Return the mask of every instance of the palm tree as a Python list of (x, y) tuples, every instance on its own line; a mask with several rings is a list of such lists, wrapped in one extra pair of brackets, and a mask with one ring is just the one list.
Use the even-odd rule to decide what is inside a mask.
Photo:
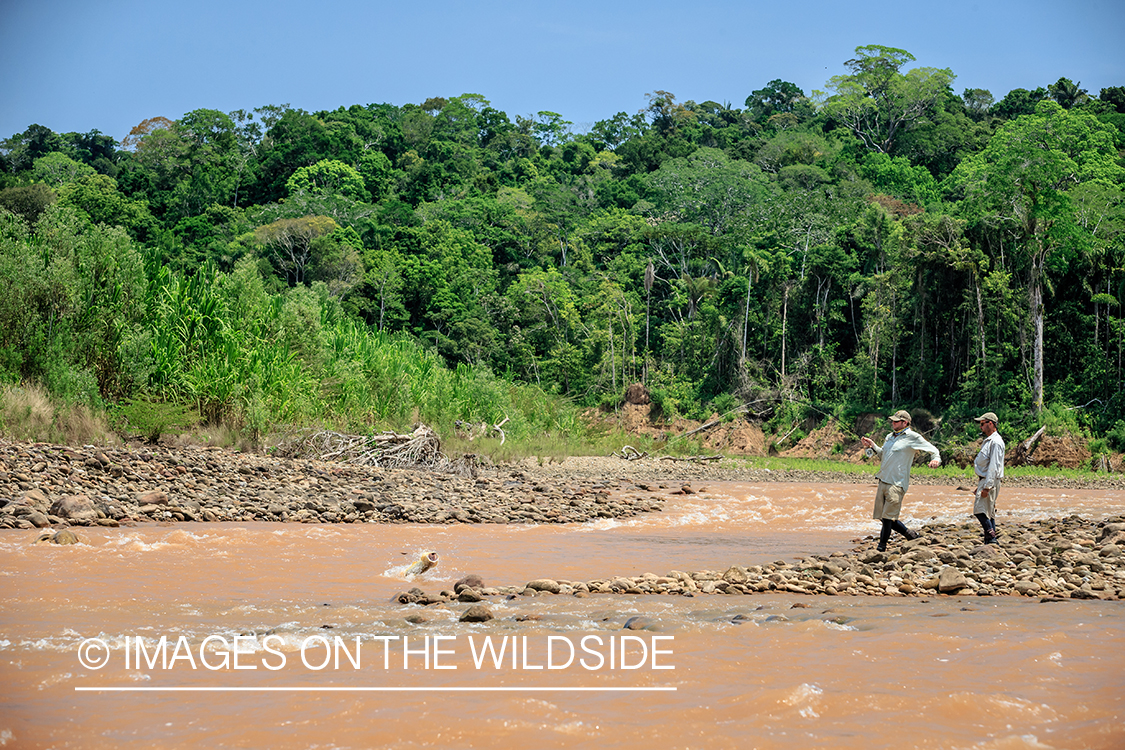
[(1088, 92), (1080, 87), (1080, 81), (1077, 84), (1062, 76), (1056, 83), (1048, 86), (1049, 96), (1065, 109), (1070, 109), (1077, 105), (1084, 103), (1090, 100)]

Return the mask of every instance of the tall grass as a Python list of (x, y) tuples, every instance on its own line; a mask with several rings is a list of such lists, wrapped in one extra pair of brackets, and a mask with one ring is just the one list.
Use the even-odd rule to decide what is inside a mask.
[(0, 435), (18, 441), (79, 445), (94, 444), (102, 445), (115, 442), (116, 438), (104, 415), (84, 404), (78, 403), (66, 403), (53, 398), (41, 387), (34, 383), (20, 386), (8, 385), (0, 387)]

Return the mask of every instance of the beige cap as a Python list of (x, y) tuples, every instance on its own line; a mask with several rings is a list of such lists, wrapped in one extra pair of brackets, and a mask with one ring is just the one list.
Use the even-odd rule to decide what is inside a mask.
[(998, 423), (998, 419), (995, 413), (991, 412), (987, 412), (973, 420), (977, 422), (989, 421), (995, 424)]
[(910, 415), (907, 411), (903, 410), (898, 410), (891, 416), (889, 418), (890, 421), (904, 421), (910, 423), (912, 420)]

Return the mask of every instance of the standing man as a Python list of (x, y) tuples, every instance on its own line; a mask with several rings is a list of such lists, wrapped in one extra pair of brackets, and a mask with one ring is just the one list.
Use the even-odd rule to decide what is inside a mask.
[(896, 531), (908, 540), (917, 539), (920, 534), (907, 528), (902, 522), (898, 520), (904, 495), (908, 487), (911, 467), (916, 453), (922, 451), (928, 452), (932, 459), (928, 464), (931, 469), (941, 466), (940, 452), (917, 432), (910, 429), (911, 417), (907, 411), (899, 410), (890, 417), (892, 432), (887, 435), (881, 448), (867, 437), (861, 438), (861, 444), (872, 449), (881, 456), (880, 469), (876, 476), (879, 481), (875, 500), (873, 518), (882, 522), (877, 550), (884, 553), (892, 531)]
[(987, 412), (974, 420), (979, 424), (984, 439), (981, 447), (974, 461), (974, 469), (979, 479), (975, 494), (973, 513), (982, 526), (985, 544), (996, 544), (998, 536), (994, 519), (997, 499), (1004, 474), (1005, 443), (997, 431), (997, 415), (992, 412)]

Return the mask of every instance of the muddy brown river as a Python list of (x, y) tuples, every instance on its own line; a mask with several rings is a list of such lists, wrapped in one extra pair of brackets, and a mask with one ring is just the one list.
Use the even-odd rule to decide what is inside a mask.
[[(629, 520), (546, 526), (203, 523), (79, 529), (85, 543), (71, 546), (30, 546), (35, 531), (0, 531), (0, 747), (17, 748), (751, 748), (1125, 748), (1125, 602), (970, 596), (896, 597), (542, 595), (490, 599), (494, 619), (480, 624), (458, 621), (468, 604), (392, 605), (395, 594), (413, 586), (437, 593), (469, 573), (492, 585), (517, 585), (542, 577), (578, 580), (757, 564), (851, 548), (853, 539), (873, 531), (868, 485), (711, 483), (700, 495), (669, 497), (666, 511)], [(1097, 490), (1005, 489), (998, 523), (1078, 514), (1095, 519), (1125, 513), (1125, 492)], [(913, 486), (903, 516), (911, 527), (931, 521), (970, 523), (970, 496), (951, 487)], [(420, 551), (437, 550), (439, 565), (416, 578), (404, 573)], [(623, 629), (632, 617), (644, 617), (645, 629)]]

